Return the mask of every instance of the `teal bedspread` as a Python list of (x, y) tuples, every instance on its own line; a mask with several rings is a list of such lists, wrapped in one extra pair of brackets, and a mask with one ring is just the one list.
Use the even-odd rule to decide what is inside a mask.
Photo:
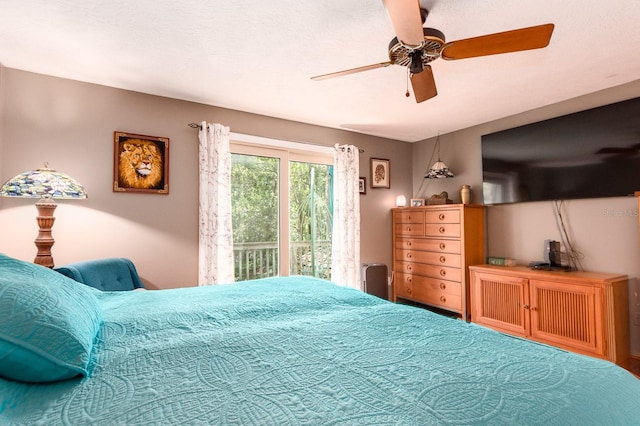
[(476, 325), (438, 315), (422, 309), (392, 303), (311, 277), (265, 279), (228, 285), (172, 290), (104, 293), (97, 296), (103, 311), (103, 322), (94, 345), (90, 376), (48, 384), (27, 384), (0, 379), (0, 424), (35, 425), (420, 425), (442, 424), (521, 425), (640, 425), (640, 380), (611, 363), (503, 335)]

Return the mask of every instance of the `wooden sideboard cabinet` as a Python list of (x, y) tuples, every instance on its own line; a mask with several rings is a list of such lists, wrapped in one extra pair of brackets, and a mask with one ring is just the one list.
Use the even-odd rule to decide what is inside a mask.
[(471, 317), (473, 322), (504, 332), (562, 348), (571, 351), (606, 359), (619, 364), (623, 363), (629, 354), (629, 326), (627, 276), (623, 275), (589, 272), (570, 272), (533, 270), (524, 266), (509, 267), (486, 265), (470, 266), (471, 282)]
[(398, 208), (392, 209), (393, 273), (392, 300), (403, 299), (457, 313), (465, 320), (469, 319), (469, 306), (468, 265), (485, 263), (484, 244), (484, 206), (467, 204), (446, 204), (418, 207)]

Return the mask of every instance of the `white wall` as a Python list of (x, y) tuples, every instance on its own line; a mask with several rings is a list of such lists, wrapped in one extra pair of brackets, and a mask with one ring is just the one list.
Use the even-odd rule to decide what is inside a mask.
[[(634, 197), (616, 197), (597, 199), (564, 201), (563, 206), (563, 216), (571, 238), (576, 247), (584, 256), (582, 263), (585, 270), (625, 274), (629, 276), (629, 300), (631, 335), (631, 350), (634, 355), (640, 356), (640, 326), (633, 324), (634, 313), (640, 313), (640, 246), (638, 212), (638, 200)], [(481, 135), (640, 96), (640, 80), (629, 84), (567, 101), (481, 125), (441, 136), (441, 157), (457, 176), (455, 178), (428, 182), (422, 195), (428, 196), (446, 190), (454, 200), (458, 200), (458, 190), (461, 184), (470, 184), (474, 191), (473, 202), (482, 203), (481, 189), (482, 177), (481, 152)], [(521, 264), (543, 259), (544, 239), (562, 240), (556, 219), (553, 202), (529, 202), (487, 207), (487, 255), (515, 258)], [(422, 177), (434, 144), (434, 138), (414, 144), (413, 177), (413, 187), (416, 192), (423, 181)]]

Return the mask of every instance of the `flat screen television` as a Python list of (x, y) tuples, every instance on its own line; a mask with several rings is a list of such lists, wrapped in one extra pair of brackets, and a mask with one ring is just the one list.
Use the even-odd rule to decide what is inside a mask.
[(484, 204), (497, 204), (536, 201), (613, 197), (631, 195), (640, 189), (640, 98), (628, 100), (482, 136), (483, 196)]

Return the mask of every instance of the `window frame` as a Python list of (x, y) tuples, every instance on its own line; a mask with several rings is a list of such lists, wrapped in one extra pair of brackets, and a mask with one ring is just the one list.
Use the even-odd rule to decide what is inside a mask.
[(290, 235), (289, 229), (290, 225), (289, 214), (289, 165), (291, 161), (329, 165), (334, 166), (333, 158), (334, 148), (326, 146), (308, 144), (230, 132), (230, 153), (235, 154), (251, 155), (275, 158), (279, 158), (279, 173), (278, 192), (279, 200), (278, 247), (279, 253), (278, 276), (289, 276), (291, 266), (289, 253)]

